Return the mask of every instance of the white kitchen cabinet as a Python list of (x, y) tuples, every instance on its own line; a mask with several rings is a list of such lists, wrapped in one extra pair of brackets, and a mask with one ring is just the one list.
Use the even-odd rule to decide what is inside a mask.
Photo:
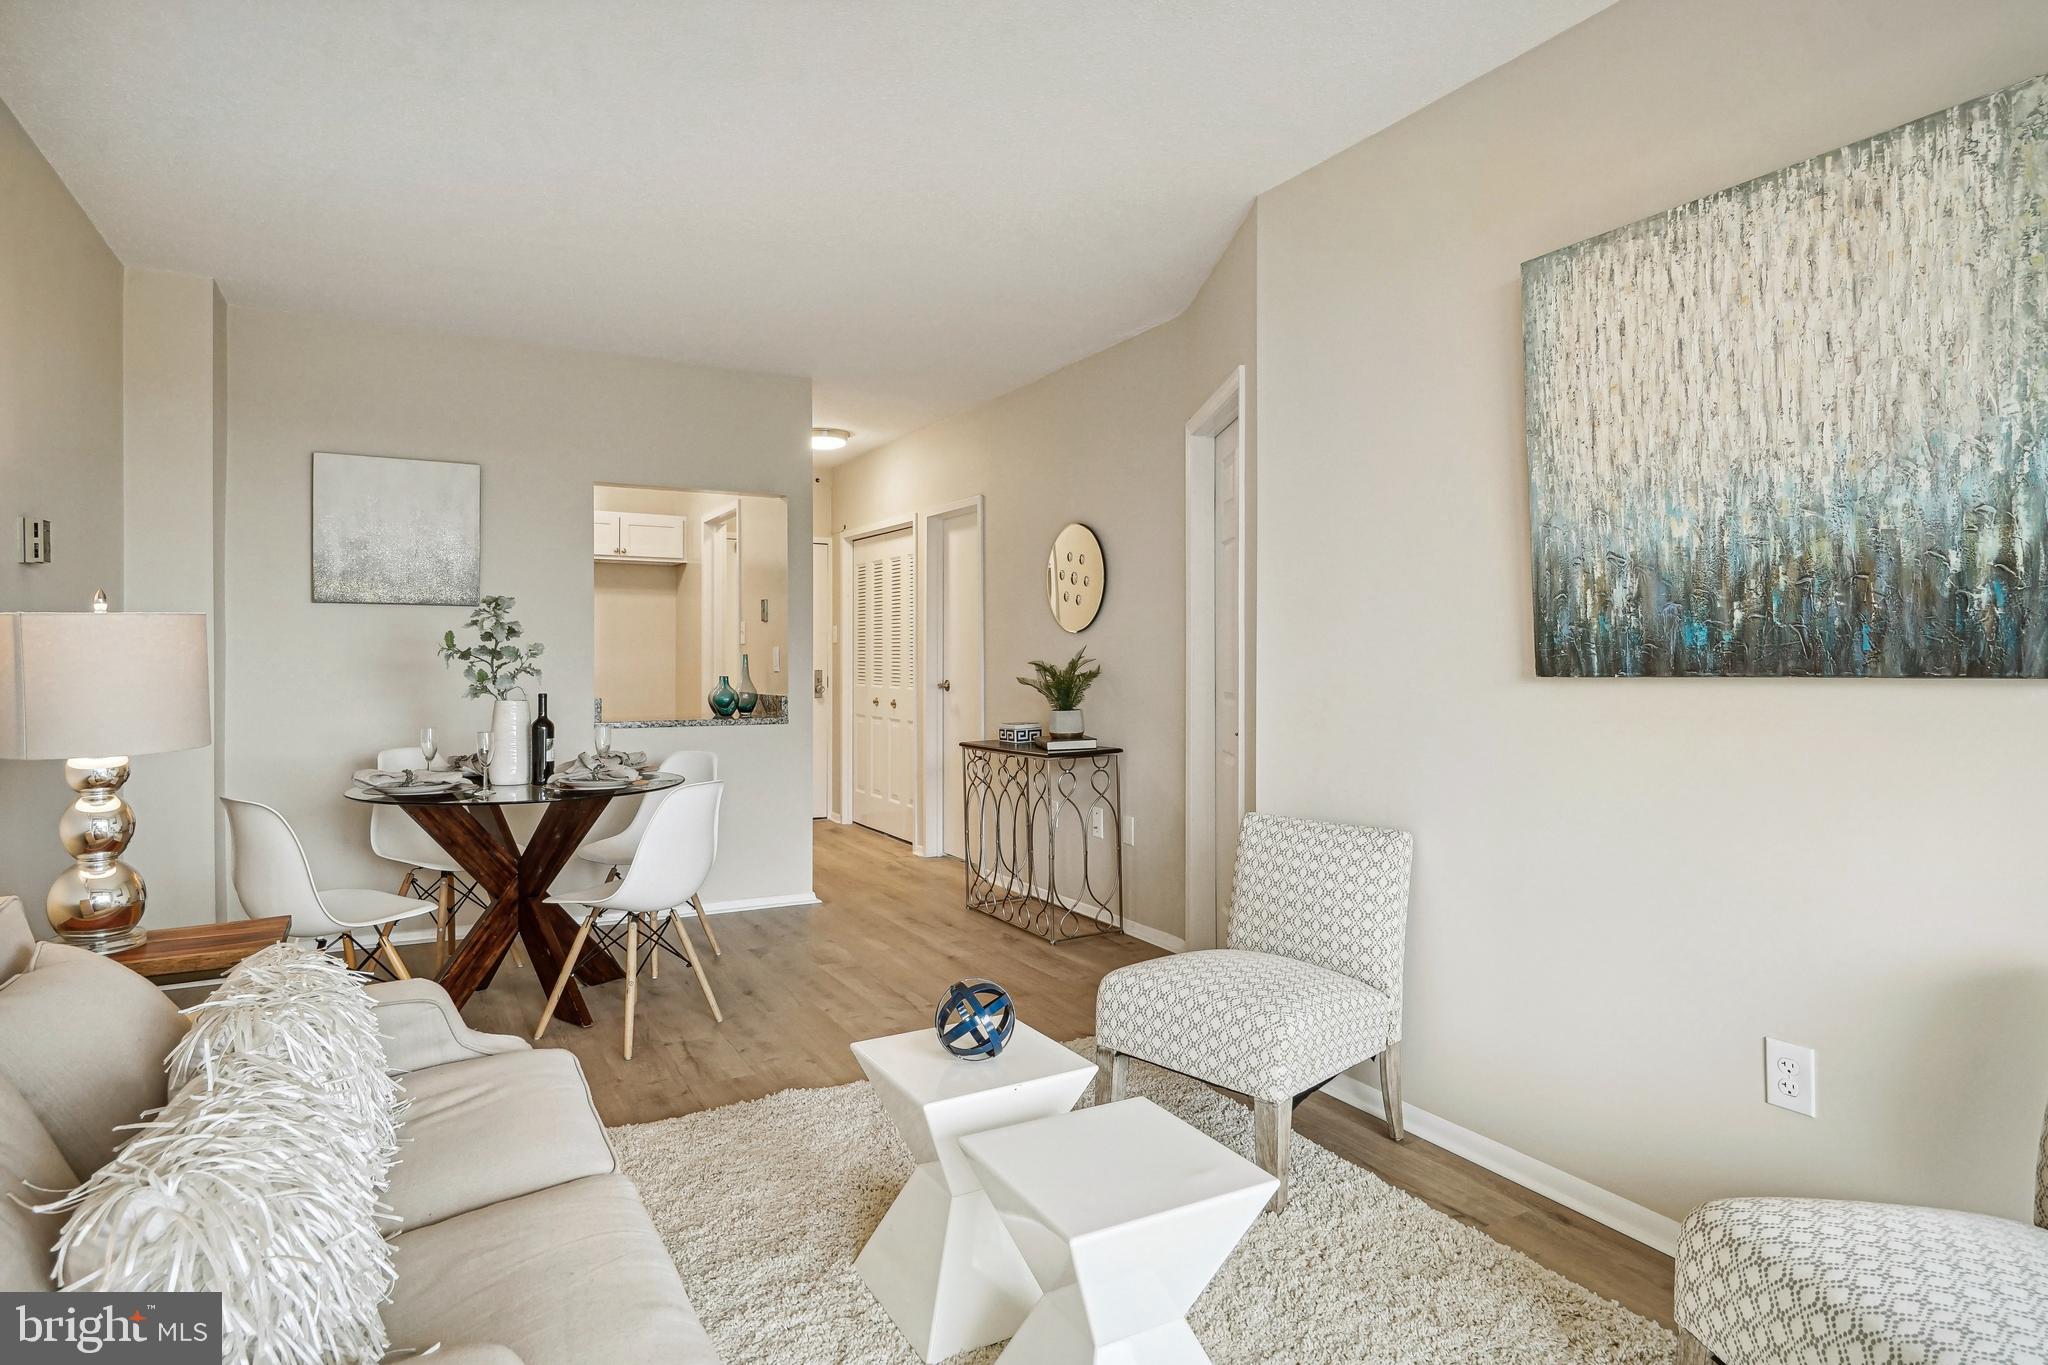
[(594, 558), (611, 561), (678, 564), (689, 562), (687, 518), (676, 514), (598, 512), (594, 514)]

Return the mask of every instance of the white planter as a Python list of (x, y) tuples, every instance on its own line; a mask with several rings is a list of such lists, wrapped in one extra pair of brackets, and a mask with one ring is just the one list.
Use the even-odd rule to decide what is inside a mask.
[(1052, 710), (1050, 719), (1049, 734), (1054, 738), (1080, 737), (1085, 733), (1083, 715), (1080, 709), (1071, 710)]
[(488, 774), (493, 786), (525, 785), (530, 779), (529, 748), (530, 703), (525, 698), (511, 697), (496, 700), (493, 705), (491, 725), (492, 745)]

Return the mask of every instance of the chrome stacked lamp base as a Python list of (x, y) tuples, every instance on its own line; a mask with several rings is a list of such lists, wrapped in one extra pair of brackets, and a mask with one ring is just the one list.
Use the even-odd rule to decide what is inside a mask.
[(120, 858), (133, 838), (135, 814), (120, 792), (130, 773), (127, 756), (68, 759), (65, 769), (67, 783), (79, 796), (60, 818), (59, 831), (64, 848), (77, 862), (50, 887), (46, 907), (51, 926), (68, 942), (101, 953), (115, 953), (144, 943), (147, 934), (141, 924), (147, 894), (142, 876)]

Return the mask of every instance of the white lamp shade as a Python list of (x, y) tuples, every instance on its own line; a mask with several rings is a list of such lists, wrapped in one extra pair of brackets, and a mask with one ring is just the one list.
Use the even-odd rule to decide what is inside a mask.
[(0, 759), (45, 759), (146, 754), (202, 747), (211, 742), (208, 644), (205, 613), (110, 612), (0, 613)]

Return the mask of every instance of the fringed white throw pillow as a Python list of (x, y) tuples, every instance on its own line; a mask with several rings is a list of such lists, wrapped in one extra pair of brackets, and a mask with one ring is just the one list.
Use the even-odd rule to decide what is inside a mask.
[(169, 1060), (176, 1093), (98, 1173), (48, 1209), (71, 1214), (57, 1246), (57, 1279), (66, 1289), (139, 1291), (216, 1290), (223, 1294), (223, 1360), (251, 1365), (366, 1365), (379, 1360), (388, 1345), (379, 1309), (394, 1281), (391, 1246), (382, 1235), (380, 1199), (395, 1151), (396, 1085), (386, 1073), (372, 1006), (353, 975), (310, 949), (284, 944), (249, 959), (194, 1016), (192, 1033)]

